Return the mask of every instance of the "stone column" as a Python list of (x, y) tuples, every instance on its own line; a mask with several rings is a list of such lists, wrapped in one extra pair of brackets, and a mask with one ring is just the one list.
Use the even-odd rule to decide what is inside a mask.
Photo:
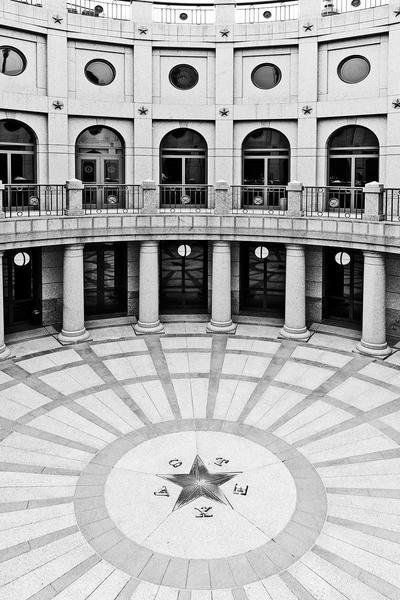
[(139, 317), (138, 322), (134, 327), (137, 334), (142, 334), (163, 333), (163, 327), (159, 320), (159, 272), (158, 241), (143, 241), (140, 246), (139, 269)]
[(207, 326), (207, 331), (214, 333), (233, 333), (236, 329), (236, 325), (232, 323), (231, 312), (231, 250), (229, 242), (217, 241), (213, 243), (212, 274), (212, 314), (210, 323)]
[(305, 297), (306, 280), (305, 275), (305, 250), (304, 246), (295, 244), (286, 244), (286, 276), (285, 299), (285, 324), (279, 335), (285, 338), (301, 340), (309, 340), (310, 334), (306, 326)]
[(9, 358), (11, 354), (10, 350), (6, 347), (4, 339), (4, 298), (3, 275), (3, 258), (4, 252), (0, 250), (0, 361)]
[(386, 293), (385, 256), (383, 253), (371, 251), (364, 251), (363, 305), (362, 332), (362, 337), (361, 341), (357, 346), (357, 350), (363, 354), (375, 357), (385, 357), (389, 355), (391, 351), (387, 344), (386, 337), (386, 318), (385, 311), (386, 303), (385, 299)]
[(83, 261), (83, 244), (72, 244), (64, 247), (63, 268), (63, 323), (62, 330), (58, 337), (61, 344), (70, 344), (88, 340), (91, 337), (85, 328), (84, 321), (84, 284)]

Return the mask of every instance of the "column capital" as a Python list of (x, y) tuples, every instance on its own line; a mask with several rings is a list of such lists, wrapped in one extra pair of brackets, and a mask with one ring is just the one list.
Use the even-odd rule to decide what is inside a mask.
[(385, 253), (379, 251), (369, 250), (363, 250), (364, 259), (369, 261), (369, 263), (386, 261), (385, 260)]
[(157, 240), (144, 240), (140, 242), (141, 250), (142, 251), (146, 251), (157, 252), (158, 250), (159, 245), (159, 241)]
[(74, 244), (65, 244), (64, 247), (64, 251), (66, 251), (70, 253), (74, 252), (78, 253), (82, 253), (84, 248), (84, 244), (82, 243), (78, 243)]
[(306, 252), (305, 251), (305, 246), (301, 244), (295, 243), (287, 243), (285, 245), (287, 252), (289, 252), (293, 254), (302, 253)]
[(217, 251), (223, 251), (230, 250), (230, 241), (218, 240), (214, 241), (213, 242), (213, 248)]

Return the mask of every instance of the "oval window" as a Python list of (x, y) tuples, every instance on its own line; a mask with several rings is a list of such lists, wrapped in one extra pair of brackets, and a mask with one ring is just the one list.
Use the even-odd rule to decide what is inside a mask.
[(272, 88), (279, 84), (281, 77), (281, 72), (279, 68), (275, 65), (266, 63), (258, 66), (254, 68), (251, 75), (251, 79), (254, 85), (259, 88), (267, 90)]
[(178, 65), (172, 68), (169, 74), (169, 79), (172, 85), (177, 88), (184, 90), (188, 90), (194, 87), (198, 82), (199, 77), (196, 69), (190, 65), (182, 64), (183, 65)]
[(85, 67), (85, 75), (88, 80), (92, 83), (96, 85), (103, 86), (109, 85), (115, 78), (116, 73), (114, 68), (112, 64), (104, 60), (96, 59), (89, 62)]
[(1, 66), (0, 73), (10, 76), (16, 76), (20, 74), (25, 70), (26, 66), (26, 58), (20, 51), (15, 48), (8, 46), (0, 46), (0, 54)]
[(338, 74), (341, 80), (346, 83), (353, 84), (358, 83), (365, 79), (368, 75), (370, 71), (370, 65), (369, 61), (365, 58), (361, 56), (353, 56), (345, 59), (340, 62), (338, 69)]

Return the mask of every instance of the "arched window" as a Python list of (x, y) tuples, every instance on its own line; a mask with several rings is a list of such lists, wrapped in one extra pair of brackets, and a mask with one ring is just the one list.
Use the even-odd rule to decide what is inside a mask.
[(0, 120), (0, 180), (6, 184), (30, 184), (35, 182), (36, 170), (35, 151), (36, 153), (36, 137), (32, 130), (26, 125), (19, 121), (11, 119)]
[(370, 130), (364, 127), (352, 125), (340, 128), (332, 134), (328, 142), (328, 153), (329, 157), (328, 166), (328, 181), (329, 185), (362, 187), (369, 182), (379, 180), (379, 142), (375, 134)]
[(207, 199), (207, 145), (205, 139), (198, 133), (190, 129), (180, 128), (168, 133), (163, 139), (160, 146), (160, 182), (162, 186), (161, 204), (167, 206), (172, 206), (176, 204), (205, 206)]
[(86, 204), (95, 204), (97, 208), (120, 199), (120, 191), (117, 186), (124, 183), (124, 142), (117, 132), (107, 126), (95, 125), (84, 130), (77, 138), (76, 145), (77, 176), (85, 185), (84, 200)]
[[(369, 182), (379, 180), (379, 142), (375, 134), (367, 128), (362, 126), (353, 125), (343, 127), (335, 131), (328, 140), (328, 185), (336, 188), (362, 188)], [(361, 190), (341, 190), (331, 201), (336, 200), (338, 207), (351, 211), (364, 208), (363, 194)]]
[(284, 190), (274, 189), (263, 190), (262, 188), (251, 186), (285, 187), (289, 180), (290, 145), (285, 135), (275, 129), (267, 128), (260, 128), (247, 135), (242, 144), (242, 184), (247, 187), (243, 191), (242, 205), (263, 206), (277, 206), (284, 201)]

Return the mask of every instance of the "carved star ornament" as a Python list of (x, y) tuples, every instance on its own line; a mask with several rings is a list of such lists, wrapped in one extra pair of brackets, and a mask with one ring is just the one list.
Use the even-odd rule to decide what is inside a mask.
[(182, 488), (177, 500), (173, 508), (173, 511), (183, 507), (193, 501), (202, 497), (233, 507), (223, 492), (220, 487), (241, 472), (232, 472), (210, 473), (201, 458), (197, 455), (188, 474), (160, 474), (158, 476), (179, 486)]

